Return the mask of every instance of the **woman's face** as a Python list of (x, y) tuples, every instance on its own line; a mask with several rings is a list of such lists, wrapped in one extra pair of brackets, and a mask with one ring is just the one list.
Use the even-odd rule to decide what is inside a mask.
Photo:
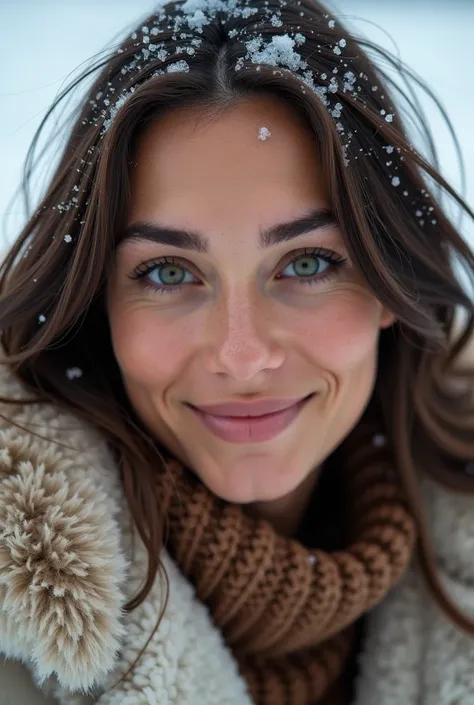
[[(281, 499), (298, 487), (338, 445), (358, 421), (370, 397), (375, 380), (379, 330), (393, 323), (393, 317), (372, 294), (349, 260), (341, 231), (336, 224), (300, 228), (297, 237), (285, 238), (281, 229), (264, 243), (260, 234), (276, 225), (298, 220), (312, 211), (329, 207), (311, 135), (287, 108), (275, 99), (265, 97), (241, 103), (225, 115), (204, 120), (195, 112), (176, 112), (155, 120), (139, 138), (131, 174), (131, 208), (109, 280), (108, 309), (114, 350), (130, 401), (145, 424), (168, 449), (195, 472), (214, 494), (237, 504)], [(283, 430), (256, 437), (256, 425), (241, 419), (238, 439), (218, 436), (190, 406), (284, 398), (290, 402), (313, 394)], [(190, 239), (191, 250), (182, 239), (164, 229), (186, 230), (201, 234)], [(267, 139), (258, 139), (262, 126), (271, 131)]]

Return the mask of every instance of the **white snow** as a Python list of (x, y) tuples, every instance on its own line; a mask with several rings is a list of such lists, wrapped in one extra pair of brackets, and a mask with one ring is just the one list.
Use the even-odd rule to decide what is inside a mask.
[(259, 134), (258, 139), (264, 141), (270, 137), (271, 136), (271, 132), (270, 131), (267, 127), (263, 126), (259, 128)]
[[(2, 110), (0, 114), (0, 152), (3, 156), (0, 174), (0, 215), (5, 245), (13, 241), (25, 220), (21, 199), (11, 200), (20, 181), (22, 164), (33, 135), (47, 108), (67, 81), (71, 71), (77, 76), (80, 64), (103, 48), (115, 34), (156, 8), (156, 0), (139, 0), (115, 3), (111, 13), (109, 3), (91, 3), (78, 0), (60, 3), (55, 0), (28, 1), (28, 13), (24, 12), (24, 3), (5, 3), (2, 8), (0, 60), (9, 66), (2, 85)], [(472, 27), (474, 23), (474, 4), (455, 0), (442, 0), (434, 5), (428, 0), (419, 0), (408, 7), (403, 3), (376, 3), (370, 0), (336, 0), (342, 23), (393, 51), (392, 36), (402, 57), (435, 91), (447, 108), (463, 150), (467, 174), (466, 199), (474, 207), (474, 143), (471, 124), (474, 107), (474, 92), (468, 89), (471, 83)], [(431, 102), (417, 91), (417, 95), (427, 113), (440, 157), (443, 175), (460, 191), (461, 184), (456, 154), (447, 129)], [(189, 16), (199, 23), (197, 12), (219, 7), (217, 0), (187, 0)], [(296, 61), (302, 35), (293, 37), (294, 45), (278, 45), (272, 49), (290, 62)], [(347, 69), (340, 90), (354, 92), (356, 80)], [(46, 180), (42, 170), (33, 184), (33, 198), (38, 197)], [(59, 148), (65, 137), (52, 120), (50, 129)], [(42, 26), (42, 39), (48, 52), (37, 52), (37, 26)], [(156, 37), (157, 29), (151, 26), (149, 32), (139, 32), (134, 39), (142, 47), (142, 35)], [(474, 227), (464, 219), (461, 231), (474, 240)], [(77, 206), (72, 200), (57, 205), (58, 210), (67, 211)], [(335, 32), (331, 44), (338, 42), (336, 22), (329, 20), (328, 27)], [(108, 96), (109, 110), (120, 97)], [(324, 102), (327, 91), (318, 86), (320, 99)], [(21, 26), (21, 52), (18, 51), (18, 30)], [(308, 72), (304, 79), (309, 87), (312, 79)], [(423, 27), (423, 42), (420, 42), (419, 27)], [(195, 39), (190, 43), (197, 48), (200, 40)], [(411, 139), (418, 147), (416, 133)], [(344, 23), (344, 14), (351, 17)], [(15, 62), (7, 61), (15, 55)]]
[(82, 377), (83, 373), (82, 369), (78, 367), (67, 368), (66, 372), (68, 379), (72, 380), (75, 379)]

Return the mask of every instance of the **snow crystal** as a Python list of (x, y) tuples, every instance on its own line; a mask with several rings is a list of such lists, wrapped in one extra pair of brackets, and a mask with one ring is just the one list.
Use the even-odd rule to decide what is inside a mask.
[(66, 234), (64, 237), (64, 241), (67, 243), (68, 243), (72, 242), (72, 238), (70, 234)]
[(421, 217), (423, 214), (424, 213), (420, 210), (416, 210), (415, 214), (417, 217)]
[(332, 30), (335, 26), (335, 21), (333, 20), (329, 20), (328, 25)]
[(348, 145), (347, 144), (343, 144), (342, 146), (343, 158), (343, 163), (345, 167), (349, 166), (349, 160), (347, 154), (348, 149)]
[(259, 63), (274, 66), (283, 65), (295, 70), (301, 67), (302, 63), (300, 54), (294, 51), (295, 42), (289, 35), (285, 35), (273, 36), (270, 44), (262, 48), (263, 41), (262, 37), (256, 37), (245, 43), (247, 48), (247, 58), (253, 63)]
[(246, 7), (240, 11), (243, 18), (247, 18), (254, 14), (258, 13), (258, 8), (254, 8)]
[(72, 380), (75, 379), (82, 377), (83, 373), (82, 369), (78, 367), (67, 368), (66, 372), (68, 379)]
[(340, 50), (339, 46), (335, 46), (333, 49), (333, 51), (336, 55), (340, 55), (341, 53), (341, 48)]
[[(180, 8), (185, 15), (185, 19), (190, 29), (195, 29), (201, 34), (204, 27), (219, 12), (225, 12), (236, 17), (240, 16), (244, 18), (247, 18), (258, 12), (258, 8), (248, 7), (241, 8), (237, 6), (236, 0), (186, 0)], [(175, 31), (183, 20), (179, 15), (175, 19)]]
[(42, 314), (41, 313), (38, 317), (39, 324), (40, 323), (44, 323), (46, 321), (46, 317)]
[(339, 46), (344, 48), (346, 45), (346, 41), (343, 37), (339, 42)]
[(104, 121), (103, 129), (103, 133), (107, 132), (110, 128), (115, 117), (120, 109), (127, 101), (135, 91), (135, 87), (132, 86), (129, 90), (125, 91), (117, 100), (110, 110), (109, 115)]
[(172, 72), (188, 72), (189, 70), (189, 64), (184, 60), (179, 60), (179, 61), (171, 63), (166, 67), (167, 72), (171, 73)]
[(400, 180), (398, 176), (394, 176), (391, 181), (392, 185), (396, 187), (397, 186), (399, 186), (400, 182)]
[(373, 85), (371, 89), (374, 93), (375, 92), (378, 90), (378, 86), (374, 85), (374, 87)]
[(372, 438), (372, 443), (374, 447), (384, 447), (387, 443), (387, 438), (385, 434), (380, 433), (376, 433)]
[(203, 27), (210, 21), (206, 17), (202, 10), (196, 10), (193, 16), (188, 18), (188, 24), (191, 29), (197, 29), (198, 32), (202, 33)]
[(344, 79), (343, 88), (344, 92), (348, 91), (348, 92), (353, 90), (356, 79), (356, 78), (355, 74), (351, 71), (349, 71), (344, 74), (343, 79)]
[(341, 103), (337, 102), (334, 107), (331, 111), (331, 113), (334, 118), (338, 118), (341, 116), (341, 112), (343, 107)]
[(395, 148), (391, 145), (387, 145), (383, 147), (387, 152), (389, 154), (393, 153), (394, 149)]
[(67, 202), (63, 201), (53, 208), (53, 210), (56, 209), (61, 212), (69, 211), (74, 205), (72, 201)]
[(261, 127), (259, 130), (259, 134), (258, 139), (264, 141), (269, 138), (271, 134), (270, 130), (266, 127)]
[(385, 116), (385, 120), (390, 123), (391, 122), (393, 121), (393, 116), (392, 114), (388, 114)]
[(323, 105), (327, 107), (329, 103), (327, 99), (327, 88), (324, 86), (316, 86), (314, 82), (312, 74), (310, 71), (306, 71), (303, 75), (302, 79), (304, 83), (310, 87), (321, 101)]
[(283, 21), (277, 15), (273, 15), (271, 18), (271, 22), (272, 26), (277, 27), (279, 27), (283, 25)]

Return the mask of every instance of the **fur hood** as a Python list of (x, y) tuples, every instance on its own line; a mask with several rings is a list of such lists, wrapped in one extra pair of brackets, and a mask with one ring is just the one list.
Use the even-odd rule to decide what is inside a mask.
[[(104, 440), (82, 421), (52, 405), (1, 406), (0, 411), (11, 420), (0, 419), (0, 653), (24, 663), (38, 687), (62, 705), (252, 705), (235, 662), (219, 631), (214, 627), (206, 607), (198, 601), (191, 586), (165, 551), (163, 559), (169, 581), (169, 600), (162, 621), (132, 673), (121, 685), (111, 688), (137, 657), (157, 623), (163, 603), (164, 587), (159, 576), (146, 600), (129, 615), (121, 607), (138, 590), (145, 574), (146, 554), (137, 534), (133, 534), (117, 470)], [(474, 641), (447, 622), (426, 592), (415, 563), (379, 606), (370, 613), (362, 652), (355, 705), (471, 705), (474, 701)], [(426, 478), (422, 484), (444, 582), (461, 607), (474, 616), (474, 499), (449, 492)], [(25, 394), (6, 367), (0, 367), (0, 394), (13, 399)], [(4, 701), (0, 692), (0, 704), (24, 705), (16, 697)], [(28, 427), (28, 433), (14, 424)]]

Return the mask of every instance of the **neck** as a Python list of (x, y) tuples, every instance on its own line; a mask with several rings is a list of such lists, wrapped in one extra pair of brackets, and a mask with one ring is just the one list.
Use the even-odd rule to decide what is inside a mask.
[(246, 514), (254, 518), (264, 519), (273, 526), (274, 530), (280, 535), (286, 538), (295, 537), (309, 503), (321, 468), (317, 467), (309, 473), (302, 483), (295, 488), (291, 493), (275, 500), (255, 502), (245, 506), (243, 509)]

